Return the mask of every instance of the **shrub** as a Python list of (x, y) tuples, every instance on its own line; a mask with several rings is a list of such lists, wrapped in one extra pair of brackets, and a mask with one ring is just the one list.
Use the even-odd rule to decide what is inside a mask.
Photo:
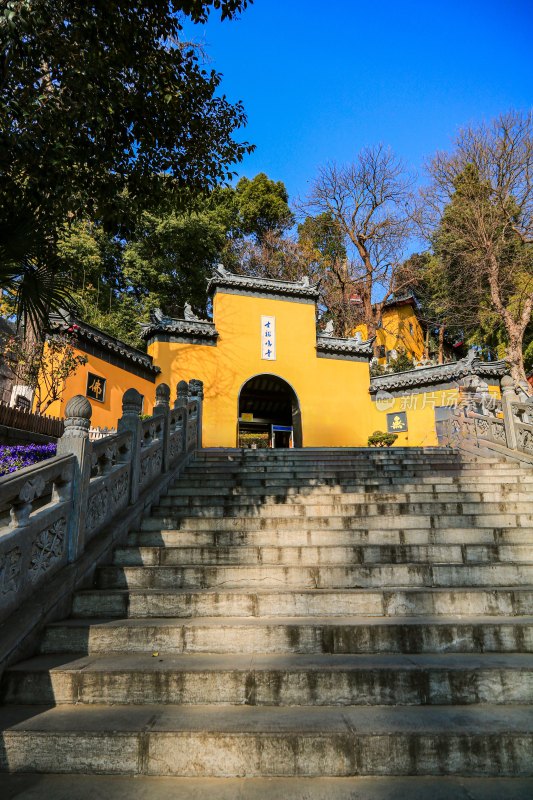
[(376, 431), (368, 437), (368, 446), (373, 447), (389, 447), (395, 442), (399, 435), (392, 433), (388, 433), (380, 431)]
[(269, 446), (269, 435), (266, 431), (265, 433), (241, 432), (239, 435), (239, 447), (244, 448), (251, 448), (253, 444), (258, 449), (267, 449)]
[(34, 464), (54, 456), (56, 453), (56, 443), (41, 445), (32, 443), (27, 445), (18, 445), (10, 446), (4, 445), (0, 446), (0, 476), (15, 472), (17, 470)]

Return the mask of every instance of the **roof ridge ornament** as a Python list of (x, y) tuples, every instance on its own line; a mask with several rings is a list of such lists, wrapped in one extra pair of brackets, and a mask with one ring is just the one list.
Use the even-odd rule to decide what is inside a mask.
[(235, 292), (252, 293), (285, 297), (294, 297), (317, 302), (319, 295), (317, 286), (310, 283), (309, 277), (305, 276), (297, 281), (290, 281), (274, 278), (270, 278), (257, 276), (241, 275), (231, 272), (219, 263), (215, 268), (208, 284), (208, 292), (220, 288)]

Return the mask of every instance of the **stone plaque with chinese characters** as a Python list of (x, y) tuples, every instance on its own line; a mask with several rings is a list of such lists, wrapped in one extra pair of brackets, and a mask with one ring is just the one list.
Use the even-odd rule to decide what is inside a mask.
[(104, 402), (105, 398), (106, 379), (89, 372), (87, 378), (87, 385), (86, 396), (91, 399), (101, 402)]
[(387, 413), (387, 433), (398, 433), (408, 431), (407, 416), (405, 411)]
[(261, 358), (264, 360), (276, 360), (276, 339), (275, 316), (261, 316)]

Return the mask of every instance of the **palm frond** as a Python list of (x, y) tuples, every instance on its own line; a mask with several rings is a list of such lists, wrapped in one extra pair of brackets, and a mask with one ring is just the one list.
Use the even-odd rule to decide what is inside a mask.
[(44, 332), (48, 329), (49, 315), (71, 305), (71, 279), (57, 257), (50, 253), (50, 248), (46, 248), (41, 238), (36, 232), (34, 221), (22, 213), (16, 221), (0, 220), (0, 288), (10, 292), (15, 296), (17, 323), (29, 324), (34, 330)]

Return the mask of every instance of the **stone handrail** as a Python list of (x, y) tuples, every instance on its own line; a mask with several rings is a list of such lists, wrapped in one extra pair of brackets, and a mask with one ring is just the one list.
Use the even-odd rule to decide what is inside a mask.
[(188, 454), (201, 445), (201, 431), (203, 387), (199, 380), (179, 383), (175, 405), (170, 409), (170, 388), (164, 383), (156, 388), (156, 401), (153, 416), (141, 420), (142, 396), (133, 388), (123, 395), (123, 411), (117, 433), (96, 441), (88, 440), (92, 407), (86, 398), (77, 395), (66, 404), (65, 431), (59, 442), (56, 457), (0, 478), (0, 623), (66, 565), (74, 563), (83, 556), (89, 543), (105, 530), (113, 528), (147, 491), (180, 465)]
[(501, 381), (502, 400), (498, 400), (489, 396), (488, 387), (473, 375), (461, 387), (462, 398), (457, 408), (453, 410), (444, 422), (444, 438), (446, 444), (468, 450), (492, 451), (517, 460), (533, 463), (533, 398), (528, 397), (520, 387), (517, 389), (510, 376), (504, 376)]
[(55, 457), (0, 478), (0, 620), (16, 609), (21, 598), (35, 591), (51, 571), (55, 571), (65, 564), (68, 558), (67, 528), (72, 506), (75, 463), (75, 455), (64, 455)]

